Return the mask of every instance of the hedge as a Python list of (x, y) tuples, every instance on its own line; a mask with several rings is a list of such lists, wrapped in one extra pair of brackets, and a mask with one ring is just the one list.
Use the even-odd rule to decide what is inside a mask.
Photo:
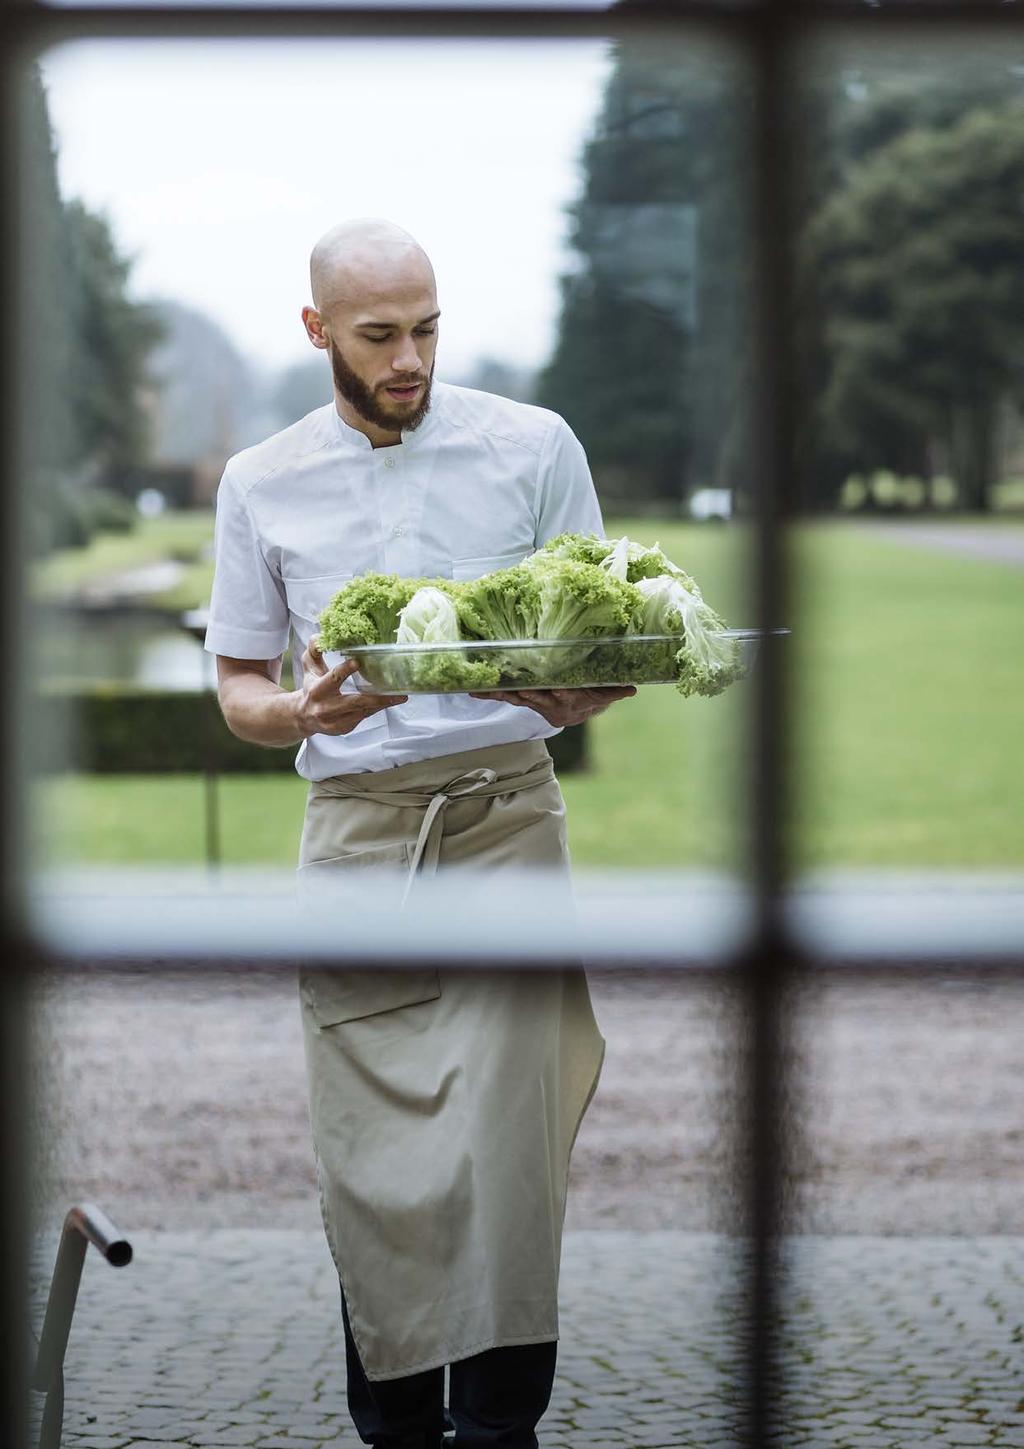
[[(69, 768), (87, 773), (110, 774), (197, 773), (211, 767), (219, 773), (257, 773), (293, 770), (296, 747), (270, 748), (247, 743), (230, 734), (212, 691), (175, 691), (132, 689), (110, 686), (77, 693), (47, 693), (47, 701), (55, 711), (64, 749), (56, 747), (56, 756), (67, 758)], [(567, 773), (587, 768), (585, 727), (572, 725), (546, 742), (558, 772)]]

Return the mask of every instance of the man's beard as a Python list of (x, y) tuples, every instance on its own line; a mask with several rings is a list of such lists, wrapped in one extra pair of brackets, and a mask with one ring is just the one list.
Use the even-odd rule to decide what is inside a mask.
[(329, 340), (329, 350), (334, 380), (338, 392), (364, 420), (377, 427), (391, 431), (412, 430), (418, 427), (430, 407), (434, 366), (432, 362), (430, 373), (426, 379), (421, 398), (415, 408), (409, 411), (396, 404), (383, 403), (378, 397), (349, 366), (334, 343)]

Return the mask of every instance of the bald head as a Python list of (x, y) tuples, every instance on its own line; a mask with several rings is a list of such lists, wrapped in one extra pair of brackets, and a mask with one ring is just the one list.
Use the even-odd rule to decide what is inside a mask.
[(365, 217), (335, 226), (318, 240), (309, 259), (314, 307), (303, 307), (301, 316), (312, 345), (330, 354), (336, 405), (342, 419), (369, 436), (373, 447), (391, 445), (420, 424), (429, 409), (440, 313), (433, 271), (425, 252), (410, 234), (389, 221)]
[(377, 218), (361, 218), (342, 223), (328, 230), (314, 246), (310, 260), (310, 278), (314, 307), (323, 315), (339, 302), (347, 305), (362, 304), (413, 290), (435, 290), (434, 274), (430, 262), (422, 248), (410, 234), (392, 222)]

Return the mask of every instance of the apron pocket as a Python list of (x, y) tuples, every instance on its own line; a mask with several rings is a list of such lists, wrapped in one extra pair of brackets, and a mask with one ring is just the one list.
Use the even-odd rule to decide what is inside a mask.
[(299, 973), (300, 993), (309, 1006), (318, 1025), (326, 1028), (438, 999), (442, 993), (437, 969), (343, 971), (339, 970), (302, 968)]
[[(320, 1027), (328, 1027), (440, 998), (441, 992), (439, 973), (436, 968), (392, 970), (370, 968), (362, 971), (301, 966), (298, 974), (300, 994)], [(341, 904), (365, 909), (368, 872), (382, 883), (394, 884), (394, 906), (397, 910), (410, 865), (412, 847), (403, 842), (302, 864), (296, 873), (300, 901), (304, 908), (332, 912)]]

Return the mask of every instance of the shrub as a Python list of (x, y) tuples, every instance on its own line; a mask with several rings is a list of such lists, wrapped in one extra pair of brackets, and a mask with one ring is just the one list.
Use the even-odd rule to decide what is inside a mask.
[[(64, 754), (69, 768), (88, 773), (107, 774), (133, 774), (198, 773), (211, 766), (219, 773), (262, 773), (293, 770), (297, 747), (269, 748), (245, 742), (232, 735), (223, 720), (215, 696), (209, 692), (149, 690), (108, 686), (73, 694), (55, 690), (47, 692), (47, 700), (58, 712), (57, 729), (63, 745), (55, 738), (53, 754)], [(573, 726), (546, 742), (558, 771), (565, 773), (586, 769), (586, 740), (583, 726)]]

